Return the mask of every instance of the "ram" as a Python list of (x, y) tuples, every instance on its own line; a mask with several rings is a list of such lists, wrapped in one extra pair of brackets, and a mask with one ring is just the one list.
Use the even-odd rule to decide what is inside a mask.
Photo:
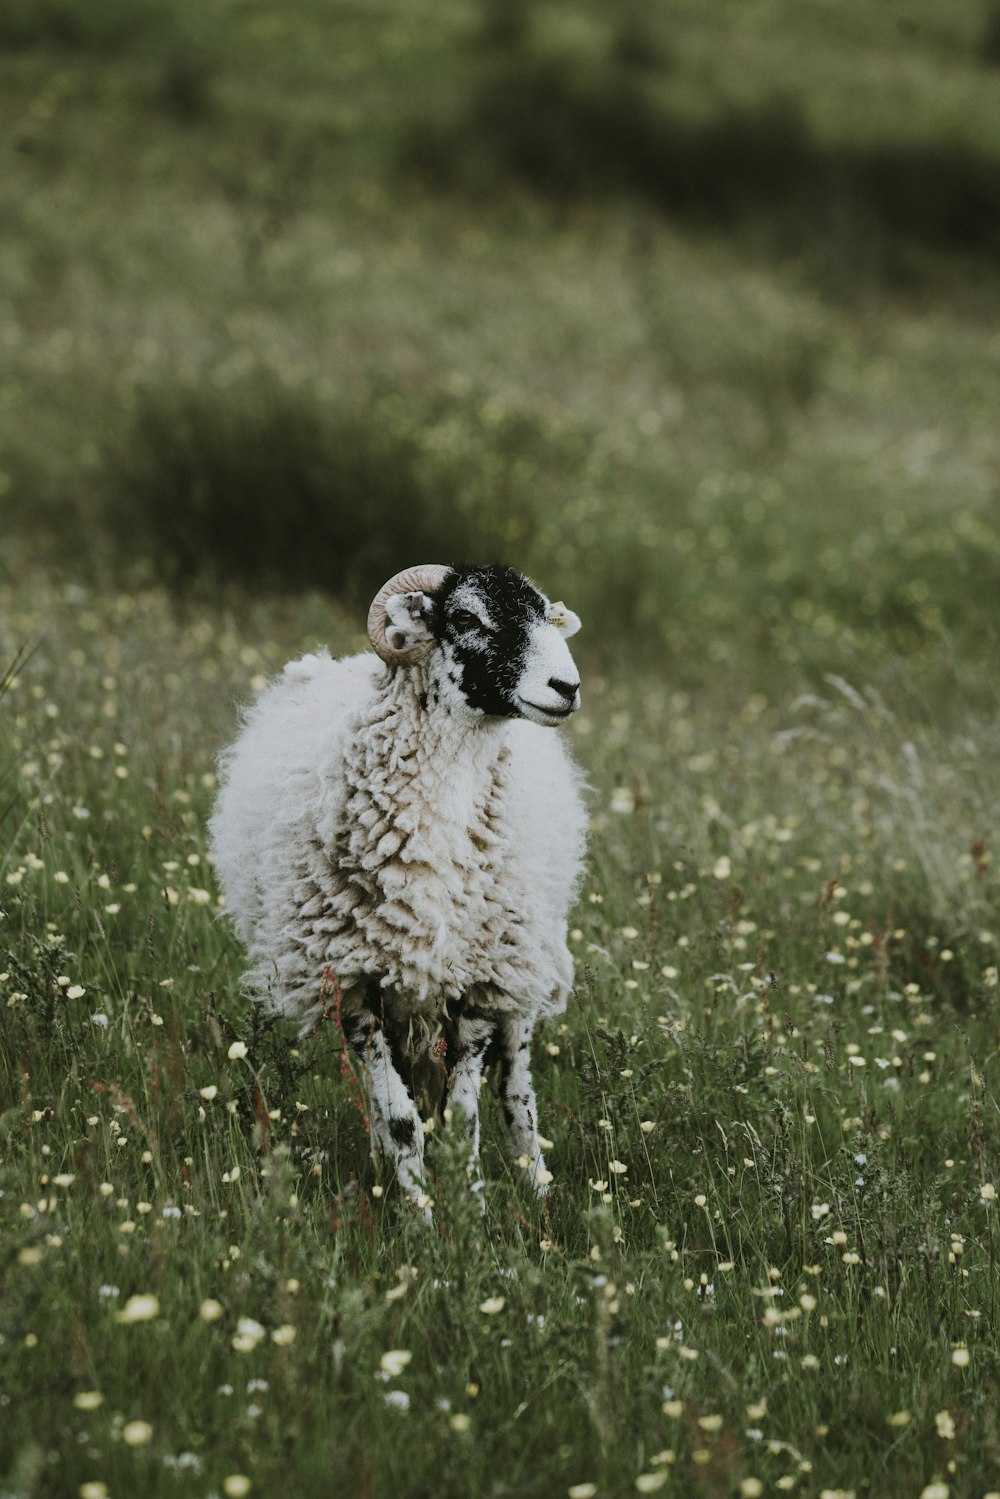
[(580, 620), (507, 566), (425, 566), (398, 573), (375, 596), (368, 617), (371, 652), (336, 661), (323, 651), (291, 662), (248, 712), (242, 732), (222, 758), (219, 796), (211, 822), (213, 854), (229, 914), (249, 955), (248, 988), (307, 1029), (320, 1017), (330, 984), (336, 982), (345, 1034), (364, 1065), (374, 1149), (383, 1151), (412, 1200), (422, 1195), (423, 1117), (449, 1099), (479, 1153), (479, 1093), (485, 1065), (499, 1063), (500, 1095), (513, 1155), (541, 1193), (550, 1179), (541, 1150), (530, 1062), (531, 1035), (539, 1018), (563, 1011), (574, 978), (566, 925), (581, 870), (586, 826), (580, 774), (554, 728), (580, 707), (579, 677), (566, 643)]

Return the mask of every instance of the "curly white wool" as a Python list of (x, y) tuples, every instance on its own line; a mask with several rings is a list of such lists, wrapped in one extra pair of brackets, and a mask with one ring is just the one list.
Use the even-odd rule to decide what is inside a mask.
[(252, 961), (246, 979), (253, 992), (308, 1027), (319, 1015), (322, 968), (332, 966), (348, 1005), (358, 982), (376, 974), (402, 1012), (435, 1026), (445, 1005), (476, 987), (490, 1006), (540, 1015), (564, 1009), (574, 970), (565, 940), (565, 918), (575, 890), (585, 837), (579, 774), (558, 736), (524, 720), (472, 725), (437, 719), (418, 707), (427, 673), (419, 667), (390, 675), (370, 653), (335, 661), (325, 652), (292, 662), (250, 710), (243, 733), (222, 761), (223, 790), (210, 828), (217, 871), (232, 919)]

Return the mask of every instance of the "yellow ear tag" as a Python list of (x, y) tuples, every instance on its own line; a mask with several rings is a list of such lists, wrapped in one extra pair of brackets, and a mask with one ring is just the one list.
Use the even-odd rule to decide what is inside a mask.
[(564, 602), (560, 601), (551, 605), (546, 617), (548, 622), (559, 629), (566, 628), (569, 623), (569, 617), (567, 609)]

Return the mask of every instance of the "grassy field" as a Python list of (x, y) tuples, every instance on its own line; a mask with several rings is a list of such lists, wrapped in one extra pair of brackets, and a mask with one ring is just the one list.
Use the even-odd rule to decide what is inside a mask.
[[(987, 235), (955, 240), (929, 192), (929, 235), (912, 235), (858, 198), (814, 223), (807, 199), (722, 222), (577, 172), (569, 195), (544, 187), (567, 117), (538, 121), (548, 155), (526, 162), (487, 106), (509, 66), (561, 70), (576, 125), (627, 75), (630, 129), (745, 130), (755, 171), (780, 99), (826, 163), (886, 161), (998, 162), (995, 18), (987, 5), (688, 3), (642, 7), (459, 4), (114, 4), (13, 0), (0, 19), (0, 117), (9, 143), (0, 191), (0, 1099), (0, 1497), (124, 1496), (585, 1499), (633, 1494), (974, 1499), (1000, 1493), (998, 882), (994, 842), (1000, 796), (997, 254)], [(370, 1158), (357, 1078), (334, 1026), (298, 1042), (240, 996), (241, 954), (220, 913), (205, 837), (217, 752), (266, 676), (302, 648), (359, 649), (369, 589), (397, 566), (464, 555), (510, 560), (580, 612), (584, 710), (567, 730), (591, 783), (592, 849), (572, 932), (579, 982), (565, 1019), (538, 1033), (535, 1072), (554, 1188), (545, 1208), (525, 1196), (506, 1161), (498, 1108), (485, 1108), (486, 1215), (469, 1204), (461, 1146), (439, 1127), (429, 1142), (434, 1228), (415, 1222)]]

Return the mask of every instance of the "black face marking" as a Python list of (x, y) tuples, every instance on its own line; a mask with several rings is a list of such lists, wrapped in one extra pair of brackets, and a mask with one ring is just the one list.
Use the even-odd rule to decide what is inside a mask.
[[(545, 618), (545, 599), (522, 575), (507, 566), (496, 565), (455, 568), (438, 594), (431, 624), (437, 641), (450, 644), (455, 667), (448, 673), (471, 707), (491, 717), (520, 717), (515, 693), (523, 672), (532, 626)], [(452, 604), (459, 589), (462, 596)], [(481, 607), (473, 609), (473, 598)]]

